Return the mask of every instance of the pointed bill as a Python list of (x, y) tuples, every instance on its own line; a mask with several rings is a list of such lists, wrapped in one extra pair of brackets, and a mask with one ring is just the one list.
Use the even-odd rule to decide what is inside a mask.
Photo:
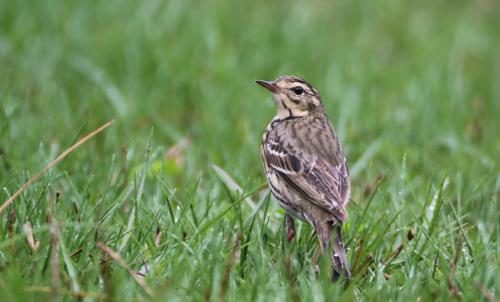
[(274, 93), (278, 92), (279, 88), (274, 81), (256, 80), (256, 83), (262, 86), (273, 93)]

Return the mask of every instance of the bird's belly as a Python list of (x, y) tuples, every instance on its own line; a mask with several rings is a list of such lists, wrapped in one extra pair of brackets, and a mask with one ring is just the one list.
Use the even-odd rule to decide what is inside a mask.
[(271, 172), (266, 173), (271, 190), (279, 205), (290, 215), (294, 218), (296, 218), (305, 222), (311, 223), (310, 219), (308, 219), (307, 214), (302, 208), (303, 206), (303, 202), (299, 196), (289, 189), (287, 185), (277, 177), (275, 173)]

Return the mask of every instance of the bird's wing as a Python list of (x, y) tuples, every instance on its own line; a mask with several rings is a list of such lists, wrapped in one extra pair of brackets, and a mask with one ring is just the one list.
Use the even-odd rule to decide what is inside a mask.
[(268, 165), (275, 171), (277, 175), (295, 191), (298, 195), (331, 213), (341, 221), (345, 221), (347, 217), (345, 206), (348, 196), (348, 174), (346, 162), (342, 154), (342, 159), (339, 164), (331, 164), (326, 159), (315, 156), (311, 156), (284, 146), (272, 140), (268, 140), (264, 145), (263, 151)]

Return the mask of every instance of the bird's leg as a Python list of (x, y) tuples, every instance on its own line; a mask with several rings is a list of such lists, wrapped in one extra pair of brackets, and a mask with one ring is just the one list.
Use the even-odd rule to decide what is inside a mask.
[(288, 214), (286, 214), (285, 221), (286, 221), (287, 231), (287, 237), (288, 241), (292, 241), (294, 239), (296, 232), (295, 233), (295, 228), (294, 219)]

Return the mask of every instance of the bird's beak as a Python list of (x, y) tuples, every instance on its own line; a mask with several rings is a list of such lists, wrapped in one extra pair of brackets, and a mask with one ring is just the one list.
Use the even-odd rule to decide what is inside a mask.
[(256, 83), (262, 86), (273, 93), (277, 93), (279, 90), (279, 88), (274, 81), (268, 81), (260, 80), (256, 80)]

